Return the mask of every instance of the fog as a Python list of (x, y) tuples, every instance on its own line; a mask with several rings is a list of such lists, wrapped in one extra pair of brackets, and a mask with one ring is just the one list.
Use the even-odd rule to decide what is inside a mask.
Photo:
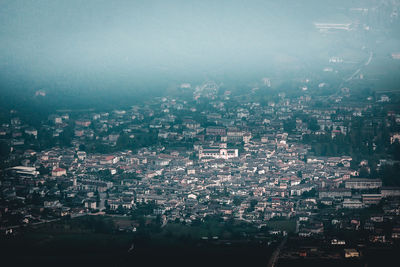
[(231, 0), (213, 1), (147, 0), (125, 1), (93, 0), (39, 0), (35, 1), (1, 0), (0, 5), (0, 56), (1, 86), (3, 90), (12, 87), (18, 87), (54, 90), (62, 88), (77, 88), (114, 90), (118, 87), (125, 87), (135, 91), (135, 85), (145, 85), (220, 77), (232, 79), (242, 76), (260, 77), (276, 72), (315, 66), (327, 61), (327, 56), (336, 54), (338, 43), (320, 35), (312, 23), (320, 21), (340, 23), (351, 22), (348, 16), (342, 15), (351, 7), (361, 7), (367, 2), (373, 5), (378, 1), (264, 1), (247, 1)]

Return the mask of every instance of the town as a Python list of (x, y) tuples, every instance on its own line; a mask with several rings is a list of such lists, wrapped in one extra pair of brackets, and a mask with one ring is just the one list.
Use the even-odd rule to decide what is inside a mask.
[[(400, 238), (400, 184), (398, 179), (400, 128), (400, 112), (389, 96), (384, 94), (367, 95), (354, 98), (349, 88), (343, 88), (340, 94), (315, 96), (300, 88), (301, 95), (288, 96), (283, 92), (272, 93), (270, 98), (257, 98), (258, 90), (269, 90), (268, 83), (261, 89), (255, 88), (249, 96), (221, 89), (217, 82), (207, 81), (200, 85), (183, 84), (177, 89), (184, 93), (173, 97), (158, 97), (126, 109), (107, 111), (98, 110), (79, 112), (63, 110), (48, 116), (38, 128), (21, 119), (17, 110), (10, 110), (10, 121), (1, 125), (0, 132), (4, 157), (1, 175), (1, 195), (0, 212), (2, 236), (10, 238), (26, 228), (55, 223), (62, 220), (88, 216), (105, 217), (109, 216), (130, 218), (127, 223), (115, 222), (115, 230), (137, 233), (149, 222), (164, 228), (171, 224), (198, 225), (213, 216), (225, 221), (246, 223), (268, 236), (286, 243), (279, 255), (281, 262), (306, 258), (361, 259), (364, 251), (374, 246), (391, 248), (398, 246)], [(301, 243), (316, 239), (328, 245), (326, 250)], [(232, 236), (198, 236), (202, 240), (229, 240)], [(343, 236), (346, 231), (357, 233), (364, 238)]]
[(312, 266), (398, 266), (400, 247), (400, 39), (399, 0), (271, 1), (158, 1), (4, 1), (0, 2), (0, 266), (266, 266), (271, 267)]

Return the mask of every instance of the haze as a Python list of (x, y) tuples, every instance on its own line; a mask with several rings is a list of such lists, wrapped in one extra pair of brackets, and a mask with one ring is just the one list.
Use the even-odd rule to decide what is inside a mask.
[[(0, 4), (0, 66), (2, 74), (2, 85), (11, 83), (14, 87), (18, 82), (24, 81), (24, 86), (28, 83), (29, 87), (53, 89), (59, 87), (91, 85), (88, 87), (112, 88), (114, 84), (133, 84), (138, 81), (151, 82), (167, 79), (180, 81), (192, 77), (206, 78), (221, 75), (233, 76), (238, 73), (242, 75), (267, 73), (272, 69), (290, 68), (291, 64), (310, 65), (322, 52), (334, 49), (330, 43), (319, 37), (312, 23), (319, 20), (343, 22), (343, 18), (334, 16), (338, 11), (342, 11), (348, 1), (301, 1), (215, 1), (159, 1), (155, 0), (137, 1), (126, 1), (80, 0), (59, 1), (55, 0), (29, 1), (2, 0)], [(347, 6), (360, 5), (353, 1)]]

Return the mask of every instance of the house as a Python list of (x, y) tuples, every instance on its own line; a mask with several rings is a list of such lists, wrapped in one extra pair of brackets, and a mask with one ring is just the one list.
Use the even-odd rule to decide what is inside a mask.
[(312, 190), (314, 186), (309, 184), (298, 184), (300, 185), (292, 186), (290, 189), (290, 195), (293, 196), (299, 196), (303, 194), (305, 192), (311, 191)]
[(200, 127), (200, 123), (197, 122), (193, 120), (189, 119), (185, 119), (183, 123), (188, 129), (196, 129)]
[(52, 171), (52, 176), (58, 177), (61, 176), (66, 175), (66, 169), (61, 168), (57, 168)]
[(36, 129), (32, 128), (29, 128), (25, 130), (25, 132), (27, 135), (31, 135), (35, 137), (36, 139), (38, 132)]
[(249, 143), (252, 137), (251, 133), (247, 132), (248, 133), (244, 133), (243, 138), (243, 142), (245, 143)]
[(386, 95), (381, 95), (379, 102), (389, 102), (390, 100), (390, 98)]
[(13, 167), (10, 169), (14, 171), (18, 174), (25, 175), (37, 176), (39, 174), (39, 170), (38, 172), (35, 167), (34, 167), (17, 166)]
[(74, 135), (77, 137), (80, 137), (84, 135), (84, 130), (82, 129), (77, 129), (74, 131)]
[(363, 208), (364, 206), (364, 205), (360, 200), (356, 199), (345, 199), (342, 204), (343, 208), (355, 209), (359, 208)]
[(187, 168), (187, 173), (188, 175), (193, 174), (197, 173), (196, 172), (196, 169), (194, 168)]
[(119, 161), (119, 157), (113, 156), (111, 156), (113, 155), (104, 157), (100, 160), (100, 164), (104, 165), (109, 164), (115, 164)]
[(345, 240), (340, 240), (334, 239), (332, 240), (331, 241), (331, 245), (345, 245), (346, 244)]
[(217, 159), (226, 159), (237, 158), (238, 156), (238, 149), (217, 148), (216, 148), (211, 148), (207, 149), (203, 149), (199, 151), (199, 159), (206, 157), (209, 157)]
[(339, 198), (341, 199), (345, 197), (351, 197), (351, 191), (350, 189), (340, 188), (334, 188), (336, 189), (331, 189), (327, 190), (327, 189), (319, 191), (319, 197), (320, 199), (325, 198)]
[(392, 239), (400, 239), (400, 226), (393, 226), (392, 229)]
[(90, 120), (78, 120), (74, 122), (76, 123), (75, 124), (78, 126), (86, 127), (90, 126), (91, 122)]
[(360, 256), (359, 252), (355, 249), (350, 248), (348, 249), (344, 249), (344, 254), (345, 258), (358, 258)]
[(392, 144), (396, 142), (396, 141), (400, 142), (400, 133), (395, 133), (391, 135), (390, 139), (390, 143)]
[(382, 197), (382, 195), (380, 194), (362, 194), (362, 202), (366, 205), (370, 205), (377, 204), (381, 201)]
[(85, 151), (78, 151), (77, 154), (78, 159), (83, 161), (84, 160), (85, 160), (87, 155)]
[(97, 207), (97, 203), (95, 199), (88, 199), (84, 201), (84, 204), (85, 208), (92, 209), (96, 209)]
[(226, 128), (222, 127), (210, 126), (206, 128), (206, 135), (211, 136), (225, 136), (226, 134)]
[(242, 142), (243, 140), (243, 131), (240, 130), (236, 128), (232, 127), (230, 127), (227, 132), (227, 138), (228, 142)]
[(376, 189), (382, 187), (382, 182), (380, 179), (376, 179), (358, 178), (353, 178), (346, 181), (345, 182), (345, 188), (352, 189), (362, 190), (367, 189)]
[(44, 204), (43, 202), (45, 208), (52, 208), (61, 206), (60, 202), (58, 201), (60, 200), (56, 200), (50, 201), (51, 200), (46, 200), (45, 202), (44, 200)]
[(400, 187), (382, 187), (381, 192), (383, 198), (390, 197), (399, 197), (400, 195)]

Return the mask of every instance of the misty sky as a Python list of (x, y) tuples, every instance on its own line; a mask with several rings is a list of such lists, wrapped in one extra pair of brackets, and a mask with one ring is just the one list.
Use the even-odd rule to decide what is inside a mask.
[(319, 20), (335, 21), (332, 15), (336, 7), (332, 8), (339, 1), (294, 1), (254, 1), (224, 0), (220, 1), (142, 0), (121, 1), (101, 0), (0, 0), (0, 69), (4, 79), (15, 76), (38, 84), (53, 79), (60, 83), (73, 80), (90, 80), (103, 79), (126, 80), (163, 73), (171, 76), (194, 72), (203, 73), (221, 73), (236, 70), (250, 71), (257, 68), (272, 68), (279, 64), (288, 64), (310, 60), (325, 44), (314, 41), (315, 30), (312, 23)]

